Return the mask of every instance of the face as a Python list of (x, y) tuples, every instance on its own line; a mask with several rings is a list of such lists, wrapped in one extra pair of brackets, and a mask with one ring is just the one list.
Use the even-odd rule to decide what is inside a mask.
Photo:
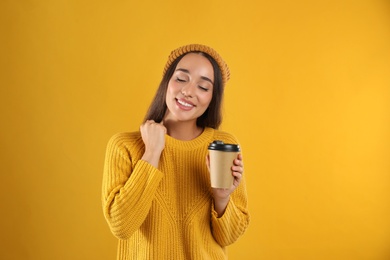
[(184, 121), (192, 121), (196, 124), (196, 119), (204, 113), (208, 107), (212, 99), (214, 76), (213, 66), (207, 58), (197, 53), (189, 53), (182, 58), (177, 65), (175, 70), (168, 84), (166, 99), (167, 109), (165, 120)]

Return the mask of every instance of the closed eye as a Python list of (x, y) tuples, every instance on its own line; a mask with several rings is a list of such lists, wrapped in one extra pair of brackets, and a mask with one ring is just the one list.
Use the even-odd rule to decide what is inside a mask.
[(198, 86), (201, 90), (206, 91), (210, 90), (209, 89), (201, 86)]
[(187, 81), (178, 77), (176, 77), (176, 81), (181, 82), (185, 82)]

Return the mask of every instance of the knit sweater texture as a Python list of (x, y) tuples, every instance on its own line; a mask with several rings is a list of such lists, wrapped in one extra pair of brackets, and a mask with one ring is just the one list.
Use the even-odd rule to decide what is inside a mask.
[(210, 128), (205, 128), (202, 134), (193, 140), (187, 141), (178, 140), (166, 135), (165, 147), (161, 155), (158, 168), (141, 159), (145, 150), (140, 132), (120, 133), (113, 136), (107, 146), (103, 180), (102, 200), (104, 215), (112, 232), (119, 240), (117, 258), (121, 260), (135, 259), (139, 260), (148, 259), (202, 260), (207, 259), (227, 259), (227, 252), (226, 247), (236, 241), (245, 231), (249, 223), (249, 216), (247, 206), (247, 195), (244, 175), (238, 188), (231, 194), (229, 203), (223, 215), (219, 218), (214, 209), (210, 183), (209, 173), (205, 162), (209, 144), (215, 140), (221, 140), (227, 143), (238, 143), (235, 137), (230, 134)]

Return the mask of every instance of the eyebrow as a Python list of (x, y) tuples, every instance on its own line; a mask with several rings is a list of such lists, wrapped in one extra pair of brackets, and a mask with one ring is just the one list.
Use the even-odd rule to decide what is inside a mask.
[[(190, 71), (186, 69), (181, 68), (177, 68), (179, 69), (176, 69), (176, 71), (180, 71), (184, 72), (188, 74), (190, 74)], [(213, 81), (207, 77), (203, 76), (201, 76), (201, 80), (202, 79), (209, 82), (214, 85)]]

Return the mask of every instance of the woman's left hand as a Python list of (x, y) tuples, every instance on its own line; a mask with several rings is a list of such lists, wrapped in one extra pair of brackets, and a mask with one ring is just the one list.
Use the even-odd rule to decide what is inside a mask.
[[(216, 210), (219, 216), (221, 216), (225, 210), (230, 198), (230, 194), (238, 187), (242, 179), (242, 177), (244, 170), (243, 159), (241, 154), (238, 154), (237, 158), (233, 161), (233, 165), (231, 168), (233, 177), (234, 177), (233, 183), (231, 187), (226, 189), (224, 188), (212, 188), (212, 190), (214, 201), (215, 210)], [(207, 158), (206, 162), (208, 169), (210, 169), (210, 160), (208, 155)]]
[(238, 187), (241, 181), (244, 169), (242, 155), (238, 154), (237, 158), (233, 161), (233, 166), (231, 167), (233, 178), (234, 176), (233, 184), (230, 188), (226, 189), (220, 188), (213, 188), (213, 194), (214, 198), (218, 198), (225, 199)]

